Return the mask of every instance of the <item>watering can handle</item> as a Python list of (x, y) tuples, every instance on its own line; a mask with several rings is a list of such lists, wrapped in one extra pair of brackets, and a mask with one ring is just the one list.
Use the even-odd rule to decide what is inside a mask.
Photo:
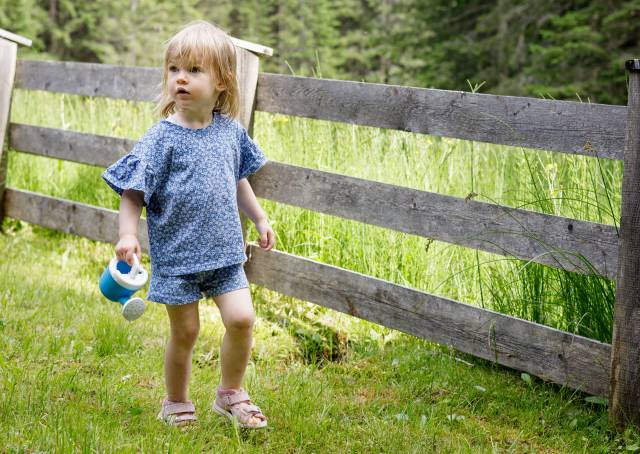
[(134, 262), (128, 275), (130, 279), (135, 279), (138, 273), (140, 268), (140, 264), (137, 256), (134, 252), (133, 257), (133, 262)]

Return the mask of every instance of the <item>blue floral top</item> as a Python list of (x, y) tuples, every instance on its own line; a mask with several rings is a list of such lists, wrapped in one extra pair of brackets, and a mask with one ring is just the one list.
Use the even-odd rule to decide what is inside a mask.
[(200, 129), (187, 128), (163, 119), (152, 126), (128, 153), (108, 168), (101, 176), (120, 196), (125, 189), (135, 189), (143, 192), (146, 209), (152, 273), (160, 275), (180, 275), (215, 269), (246, 261), (236, 196), (237, 182), (255, 172), (267, 162), (263, 153), (239, 123), (227, 116), (216, 112), (210, 125)]

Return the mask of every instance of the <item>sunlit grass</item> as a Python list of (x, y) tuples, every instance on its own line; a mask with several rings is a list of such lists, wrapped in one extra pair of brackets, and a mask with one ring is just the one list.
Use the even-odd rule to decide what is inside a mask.
[[(322, 312), (316, 307), (254, 286), (251, 290), (259, 319), (254, 330), (255, 344), (244, 385), (269, 417), (270, 429), (258, 432), (239, 431), (209, 410), (219, 377), (219, 348), (224, 328), (212, 302), (200, 303), (201, 333), (194, 351), (190, 395), (197, 409), (200, 424), (186, 431), (168, 429), (155, 420), (164, 392), (162, 361), (169, 329), (164, 307), (151, 304), (142, 318), (130, 324), (121, 317), (118, 305), (101, 297), (97, 284), (102, 269), (113, 253), (110, 245), (5, 220), (5, 234), (0, 235), (0, 249), (6, 252), (0, 260), (0, 397), (0, 446), (6, 452), (242, 452), (259, 450), (268, 453), (293, 452), (603, 452), (632, 449), (640, 440), (633, 430), (618, 436), (609, 436), (606, 407), (586, 402), (585, 395), (534, 379), (522, 380), (519, 373), (346, 315)], [(291, 322), (299, 328), (301, 321), (309, 324), (319, 320), (344, 337), (346, 349), (337, 361), (313, 361), (303, 337), (287, 327)]]

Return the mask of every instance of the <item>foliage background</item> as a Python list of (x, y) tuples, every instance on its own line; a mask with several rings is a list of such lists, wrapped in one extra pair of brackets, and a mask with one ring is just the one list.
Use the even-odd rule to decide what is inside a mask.
[(273, 47), (276, 55), (264, 61), (262, 70), (270, 72), (467, 91), (470, 85), (484, 82), (483, 91), (498, 94), (520, 95), (619, 104), (626, 104), (624, 60), (640, 55), (640, 0), (593, 0), (589, 1), (515, 0), (218, 0), (214, 2), (203, 0), (97, 0), (90, 2), (75, 0), (0, 0), (0, 27), (34, 40), (33, 50), (21, 49), (22, 57), (36, 54), (41, 58), (146, 66), (158, 66), (162, 42), (186, 22), (200, 18), (215, 22), (234, 36)]

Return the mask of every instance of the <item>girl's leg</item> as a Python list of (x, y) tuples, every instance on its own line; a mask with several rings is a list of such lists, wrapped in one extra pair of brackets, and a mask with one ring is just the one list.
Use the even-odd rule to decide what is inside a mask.
[(167, 400), (177, 402), (186, 402), (188, 395), (188, 384), (191, 368), (192, 351), (199, 333), (199, 322), (198, 301), (188, 304), (176, 306), (166, 305), (170, 321), (170, 337), (165, 354), (165, 382), (167, 390)]
[[(249, 288), (242, 288), (218, 296), (214, 299), (220, 311), (222, 320), (226, 329), (221, 348), (221, 384), (218, 392), (219, 396), (229, 395), (241, 388), (244, 376), (251, 352), (252, 342), (252, 333), (255, 317)], [(249, 426), (257, 426), (267, 419), (260, 412), (260, 416), (247, 414), (243, 423)], [(249, 405), (251, 401), (243, 401), (246, 403), (238, 405)]]
[(226, 329), (221, 348), (221, 389), (241, 389), (244, 374), (250, 357), (252, 342), (252, 333), (255, 317), (249, 288), (242, 288), (213, 297), (220, 311), (222, 320)]

